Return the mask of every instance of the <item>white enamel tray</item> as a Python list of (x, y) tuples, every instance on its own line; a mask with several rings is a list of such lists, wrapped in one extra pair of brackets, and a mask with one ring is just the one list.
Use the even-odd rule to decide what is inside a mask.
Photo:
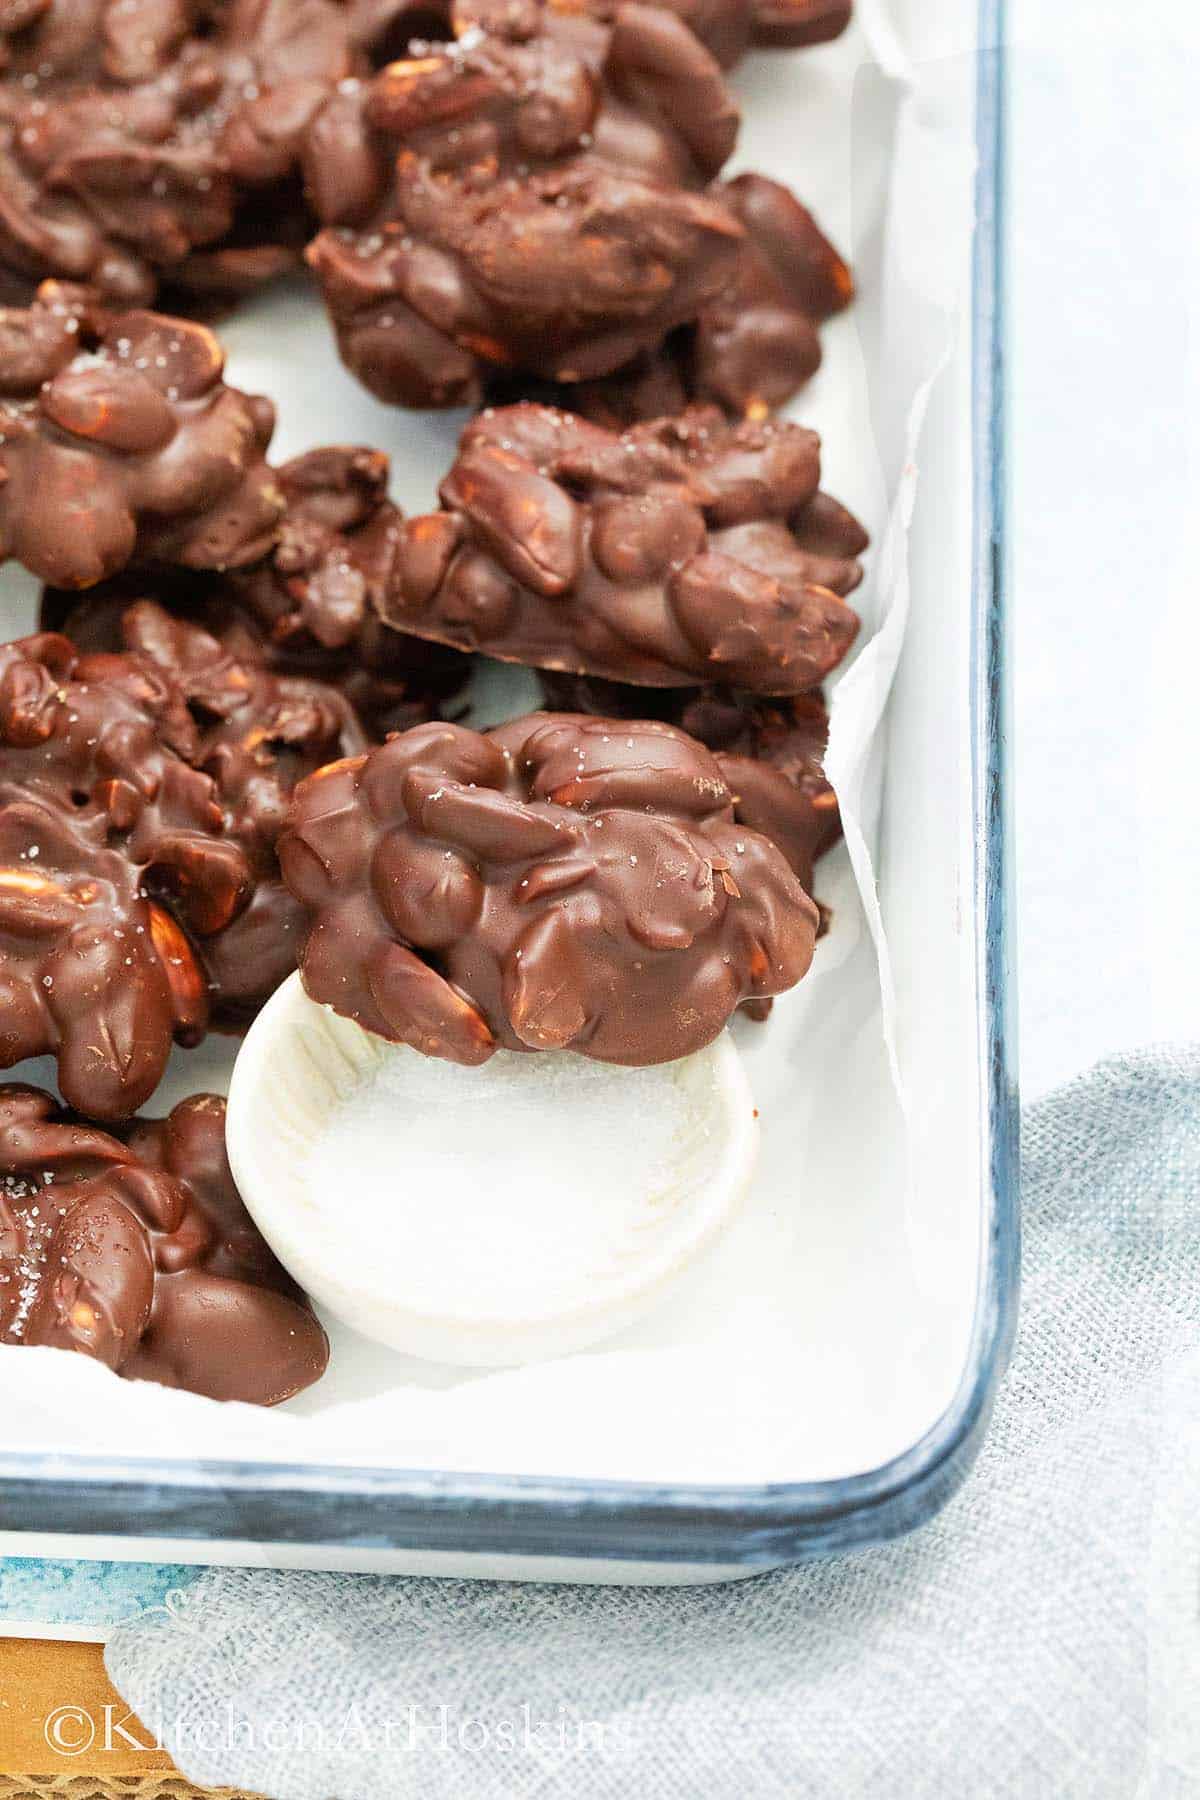
[[(594, 1351), (485, 1379), (409, 1362), (335, 1329), (330, 1375), (289, 1407), (257, 1419), (184, 1396), (149, 1436), (133, 1431), (137, 1384), (89, 1385), (75, 1427), (0, 1424), (0, 1553), (654, 1581), (716, 1579), (884, 1538), (919, 1524), (954, 1490), (975, 1455), (1015, 1326), (1017, 1245), (1015, 1060), (1006, 906), (1000, 261), (1001, 83), (997, 17), (987, 4), (976, 46), (939, 66), (930, 104), (903, 104), (926, 70), (871, 62), (861, 35), (806, 56), (761, 56), (738, 78), (748, 118), (738, 162), (791, 180), (854, 257), (864, 301), (825, 332), (826, 364), (794, 412), (824, 432), (825, 485), (879, 529), (897, 492), (914, 509), (900, 573), (892, 539), (876, 543), (872, 581), (906, 581), (911, 606), (890, 698), (869, 753), (864, 791), (879, 798), (869, 828), (884, 942), (885, 1032), (877, 946), (843, 845), (826, 860), (817, 889), (836, 915), (811, 976), (765, 1026), (735, 1026), (764, 1125), (761, 1163), (741, 1218), (701, 1278), (653, 1319)], [(280, 456), (329, 441), (373, 443), (391, 452), (400, 503), (427, 507), (462, 418), (413, 416), (378, 406), (340, 369), (312, 296), (294, 289), (265, 296), (225, 326), (232, 380), (278, 399)], [(939, 246), (962, 297), (957, 319), (870, 304), (872, 283), (905, 278), (894, 237), (906, 220), (880, 204), (880, 131), (893, 129), (896, 158), (912, 155), (934, 111), (958, 112), (977, 148), (977, 223)], [(919, 480), (877, 384), (922, 379), (940, 359), (920, 339), (947, 342), (919, 445)], [(233, 1045), (216, 1037), (176, 1058), (151, 1113), (196, 1090), (227, 1085)], [(33, 624), (33, 585), (6, 569), (0, 593), (12, 636)], [(839, 130), (805, 136), (804, 119), (838, 107)], [(49, 1080), (46, 1065), (27, 1065), (20, 1078)]]

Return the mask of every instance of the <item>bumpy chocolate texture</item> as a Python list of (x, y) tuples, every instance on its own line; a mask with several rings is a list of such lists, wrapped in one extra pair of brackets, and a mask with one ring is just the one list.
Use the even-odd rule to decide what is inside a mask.
[(222, 1399), (274, 1405), (319, 1380), (328, 1362), (328, 1341), (302, 1295), (270, 1252), (242, 1205), (224, 1152), (225, 1101), (214, 1095), (197, 1095), (179, 1104), (165, 1119), (136, 1121), (119, 1139), (60, 1109), (52, 1096), (30, 1086), (0, 1085), (0, 1344), (59, 1347), (90, 1356), (125, 1375)]
[(162, 672), (163, 691), (174, 695), (191, 720), (175, 735), (175, 749), (211, 779), (227, 837), (245, 857), (247, 890), (236, 914), (215, 933), (195, 940), (192, 949), (206, 979), (211, 1024), (218, 1029), (241, 1029), (295, 966), (303, 933), (302, 912), (281, 882), (274, 847), (296, 782), (327, 762), (365, 750), (369, 738), (349, 701), (337, 687), (309, 677), (276, 674), (252, 653), (246, 655), (232, 630), (220, 639), (186, 616), (178, 617), (135, 590), (107, 589), (82, 597), (58, 594), (71, 608), (44, 603), (44, 617), (59, 617), (77, 649), (107, 657), (95, 666), (128, 670), (129, 658), (112, 652), (128, 652)]
[(818, 684), (847, 654), (858, 628), (858, 617), (842, 597), (862, 576), (855, 556), (829, 555), (821, 532), (809, 535), (827, 514), (850, 517), (819, 492), (819, 441), (815, 434), (791, 424), (728, 424), (716, 409), (699, 409), (617, 435), (554, 409), (528, 404), (485, 412), (465, 430), (457, 461), (440, 489), (443, 511), (407, 521), (384, 615), (396, 628), (524, 664), (654, 686), (688, 686), (715, 679), (763, 694), (794, 694)]
[[(693, 400), (720, 405), (730, 416), (763, 419), (786, 404), (819, 367), (822, 354), (818, 326), (852, 300), (855, 286), (850, 270), (812, 216), (787, 187), (760, 175), (747, 173), (710, 190), (744, 226), (745, 235), (730, 282), (691, 325), (681, 327), (656, 349), (643, 352), (625, 367), (599, 380), (551, 389), (543, 397), (613, 429), (679, 412)], [(521, 378), (500, 376), (489, 382), (489, 396), (496, 401), (535, 397), (530, 383), (520, 394)]]
[(778, 994), (802, 979), (811, 959), (818, 913), (773, 844), (733, 822), (730, 792), (709, 752), (670, 726), (538, 713), (481, 735), (448, 724), (419, 727), (301, 784), (279, 850), (286, 880), (315, 920), (300, 965), (307, 992), (373, 1032), (463, 1064), (481, 1064), (499, 1046), (518, 1050), (571, 1049), (598, 1060), (633, 1065), (670, 1061), (712, 1041), (740, 1003)]
[(555, 708), (615, 719), (644, 717), (646, 710), (680, 728), (712, 751), (732, 794), (735, 819), (770, 839), (782, 851), (807, 893), (814, 893), (814, 864), (842, 835), (838, 801), (822, 767), (830, 726), (822, 695), (815, 691), (779, 700), (764, 700), (718, 687), (695, 690), (648, 690), (588, 677), (544, 675), (543, 685), (548, 703)]
[(93, 1118), (126, 1119), (149, 1097), (161, 1078), (173, 1042), (194, 1043), (203, 1035), (209, 1015), (208, 987), (193, 944), (228, 927), (250, 895), (253, 875), (244, 850), (226, 836), (213, 778), (190, 765), (198, 750), (196, 727), (177, 686), (150, 662), (137, 657), (80, 656), (66, 639), (47, 635), (0, 647), (0, 1067), (46, 1052), (57, 1055), (59, 1086), (70, 1104)]
[(821, 356), (817, 325), (850, 303), (855, 289), (850, 271), (809, 212), (785, 186), (760, 175), (744, 174), (715, 190), (746, 229), (734, 279), (699, 317), (691, 349), (689, 392), (697, 398), (719, 404), (729, 412), (760, 419), (784, 405), (818, 368)]
[[(749, 47), (807, 47), (828, 41), (843, 33), (853, 12), (851, 0), (697, 0), (655, 0), (680, 17), (725, 69), (734, 67)], [(385, 54), (399, 54), (411, 39), (461, 35), (473, 25), (497, 35), (510, 35), (520, 26), (528, 36), (536, 31), (538, 0), (400, 0), (356, 0), (352, 7), (355, 40)], [(586, 16), (595, 22), (611, 23), (623, 0), (553, 0), (551, 11)]]
[(443, 707), (454, 704), (470, 670), (470, 660), (455, 650), (391, 631), (382, 624), (375, 607), (391, 583), (402, 518), (387, 496), (388, 461), (380, 452), (354, 447), (329, 447), (304, 454), (274, 472), (286, 507), (271, 554), (259, 564), (218, 575), (158, 571), (150, 577), (131, 574), (80, 594), (47, 588), (42, 603), (43, 628), (63, 632), (84, 650), (125, 649), (122, 621), (131, 603), (153, 598), (174, 615), (204, 626), (236, 661), (264, 666), (280, 676), (313, 678), (341, 690), (373, 737), (438, 716)]
[(477, 403), (487, 370), (518, 367), (570, 382), (604, 375), (659, 344), (674, 327), (692, 319), (728, 285), (744, 234), (731, 211), (700, 190), (717, 172), (733, 146), (738, 114), (716, 61), (674, 12), (629, 0), (609, 21), (533, 4), (489, 9), (488, 28), (386, 68), (363, 90), (338, 95), (314, 124), (305, 172), (316, 209), (329, 226), (309, 249), (348, 365), (380, 398), (417, 407)]
[(15, 293), (46, 275), (89, 282), (123, 308), (152, 301), (160, 283), (230, 294), (254, 285), (297, 260), (306, 219), (296, 175), (299, 147), (312, 116), (340, 81), (368, 66), (354, 44), (354, 10), (326, 0), (105, 0), (19, 0), (0, 11), (0, 267)]
[(125, 647), (152, 662), (180, 689), (199, 731), (190, 760), (212, 777), (229, 838), (244, 852), (253, 886), (248, 900), (226, 926), (196, 944), (209, 982), (214, 1025), (242, 1027), (295, 967), (303, 937), (303, 913), (280, 879), (275, 847), (296, 783), (324, 764), (365, 751), (367, 739), (350, 704), (335, 687), (304, 677), (280, 676), (235, 655), (198, 625), (177, 619), (152, 602), (143, 601), (126, 610), (122, 623)]
[(275, 421), (270, 403), (224, 385), (222, 348), (209, 330), (180, 320), (136, 310), (104, 323), (78, 292), (51, 286), (29, 310), (0, 312), (0, 434), (0, 559), (12, 555), (42, 579), (63, 587), (85, 587), (117, 572), (133, 558), (195, 569), (221, 569), (258, 561), (271, 548), (285, 500), (263, 456)]
[(456, 699), (470, 672), (469, 660), (451, 649), (394, 633), (382, 627), (377, 606), (392, 586), (402, 529), (402, 514), (387, 498), (388, 462), (380, 452), (356, 447), (332, 447), (303, 454), (275, 472), (286, 508), (272, 555), (259, 566), (232, 572), (227, 586), (238, 607), (255, 621), (269, 664), (282, 674), (305, 674), (339, 685), (369, 728), (379, 736), (427, 720)]

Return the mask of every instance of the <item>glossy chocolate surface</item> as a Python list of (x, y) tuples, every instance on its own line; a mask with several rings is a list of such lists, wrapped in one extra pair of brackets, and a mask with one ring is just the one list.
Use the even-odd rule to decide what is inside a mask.
[(224, 1151), (224, 1099), (203, 1093), (184, 1101), (162, 1120), (137, 1120), (117, 1137), (62, 1109), (50, 1095), (28, 1086), (0, 1085), (0, 1344), (57, 1347), (89, 1355), (125, 1375), (220, 1398), (275, 1405), (319, 1379), (328, 1361), (328, 1341), (300, 1291), (275, 1259), (242, 1205)]
[(785, 185), (749, 172), (710, 191), (743, 226), (744, 238), (728, 282), (692, 323), (673, 332), (657, 348), (645, 349), (614, 373), (570, 386), (536, 381), (516, 371), (491, 375), (486, 392), (495, 405), (532, 398), (559, 405), (614, 430), (679, 412), (695, 400), (719, 405), (732, 418), (763, 419), (782, 408), (816, 372), (823, 356), (818, 326), (854, 298), (853, 275), (809, 211)]
[(651, 691), (595, 678), (544, 674), (541, 681), (550, 707), (615, 719), (644, 717), (648, 702), (653, 715), (675, 725), (711, 750), (731, 791), (735, 819), (770, 839), (783, 853), (807, 892), (814, 893), (814, 863), (841, 838), (841, 821), (836, 796), (825, 775), (823, 764), (830, 723), (821, 694), (816, 691), (770, 701), (721, 687)]
[(118, 572), (134, 558), (195, 569), (223, 569), (253, 562), (264, 556), (274, 542), (285, 501), (264, 458), (275, 420), (271, 403), (224, 385), (224, 356), (215, 335), (200, 325), (140, 310), (105, 319), (77, 292), (49, 286), (29, 311), (0, 311), (0, 346), (16, 346), (0, 359), (0, 558), (13, 556), (39, 577), (62, 587), (86, 587)]
[(286, 506), (271, 553), (251, 567), (218, 573), (177, 570), (125, 575), (80, 594), (50, 587), (43, 591), (41, 619), (44, 629), (62, 632), (84, 650), (120, 650), (126, 647), (122, 620), (131, 604), (148, 598), (178, 617), (203, 626), (236, 660), (264, 666), (280, 676), (312, 678), (340, 689), (372, 738), (453, 710), (470, 672), (470, 659), (454, 650), (386, 629), (375, 608), (392, 581), (402, 516), (387, 498), (387, 459), (380, 452), (339, 445), (309, 452), (273, 472)]
[(299, 787), (279, 851), (286, 881), (313, 917), (300, 968), (308, 993), (378, 1034), (460, 1063), (481, 1064), (497, 1049), (566, 1049), (607, 1062), (638, 1065), (671, 1060), (710, 1043), (742, 1001), (778, 994), (802, 979), (811, 959), (818, 912), (773, 844), (733, 822), (731, 794), (713, 757), (696, 742), (661, 722), (619, 722), (537, 713), (482, 735), (448, 724), (415, 728), (369, 754), (320, 773)]
[(719, 404), (732, 415), (762, 418), (784, 406), (814, 373), (822, 358), (817, 325), (850, 303), (855, 289), (850, 271), (810, 213), (787, 187), (760, 175), (747, 173), (713, 190), (745, 228), (745, 238), (732, 281), (699, 316), (690, 348), (687, 383), (691, 397)]
[(311, 678), (277, 675), (255, 661), (241, 658), (197, 624), (176, 618), (149, 600), (127, 608), (121, 623), (125, 648), (152, 662), (179, 689), (198, 728), (191, 760), (213, 779), (228, 838), (243, 851), (252, 882), (247, 900), (226, 926), (196, 943), (208, 982), (213, 1025), (226, 1028), (243, 1026), (296, 966), (304, 928), (303, 914), (280, 878), (275, 848), (296, 783), (326, 763), (364, 751), (368, 739), (351, 705), (337, 689)]
[(688, 686), (718, 680), (765, 694), (798, 693), (817, 684), (846, 656), (859, 623), (843, 596), (862, 576), (855, 554), (829, 554), (834, 534), (825, 515), (837, 513), (844, 543), (865, 541), (856, 521), (818, 493), (820, 460), (817, 434), (792, 424), (730, 424), (714, 409), (700, 409), (616, 434), (555, 409), (529, 404), (483, 412), (463, 433), (458, 460), (441, 486), (442, 512), (406, 521), (384, 617), (398, 629), (524, 664), (654, 686)]
[(489, 9), (486, 32), (472, 24), (455, 42), (427, 46), (329, 103), (310, 133), (309, 190), (327, 225), (307, 254), (323, 288), (346, 364), (382, 399), (419, 407), (477, 402), (488, 369), (517, 367), (566, 383), (597, 377), (623, 365), (699, 313), (728, 284), (743, 234), (731, 211), (702, 191), (733, 148), (738, 113), (717, 63), (678, 15), (666, 8), (625, 3), (609, 19), (533, 4)]
[(109, 1120), (129, 1117), (154, 1092), (174, 1041), (195, 1043), (209, 1023), (209, 988), (194, 944), (230, 925), (250, 895), (254, 878), (245, 851), (228, 836), (213, 778), (192, 765), (199, 752), (197, 729), (178, 685), (150, 661), (136, 656), (80, 656), (64, 638), (45, 635), (0, 647), (0, 1067), (46, 1052), (57, 1055), (59, 1084), (69, 1103), (88, 1116)]
[(14, 298), (46, 276), (88, 282), (120, 308), (151, 303), (162, 284), (181, 291), (235, 295), (295, 264), (307, 229), (298, 175), (299, 149), (314, 113), (341, 81), (369, 67), (356, 43), (352, 9), (330, 0), (97, 0), (22, 0), (0, 11), (0, 274)]

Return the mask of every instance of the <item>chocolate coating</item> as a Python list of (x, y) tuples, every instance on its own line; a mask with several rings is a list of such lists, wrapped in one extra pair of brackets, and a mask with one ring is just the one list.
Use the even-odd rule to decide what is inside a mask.
[(116, 584), (81, 597), (53, 592), (43, 602), (43, 617), (57, 617), (78, 647), (90, 653), (130, 652), (161, 670), (165, 687), (183, 702), (192, 723), (180, 752), (211, 779), (227, 837), (244, 854), (248, 887), (235, 917), (192, 947), (206, 979), (213, 1027), (241, 1030), (275, 989), (295, 969), (303, 930), (300, 911), (280, 879), (275, 847), (295, 782), (325, 763), (364, 751), (370, 739), (348, 699), (338, 688), (311, 677), (275, 673), (256, 652), (253, 636), (245, 646), (233, 627), (216, 637), (186, 613), (174, 613), (131, 587)]
[[(815, 45), (840, 35), (852, 16), (852, 0), (791, 0), (790, 4), (772, 6), (769, 0), (656, 0), (657, 4), (678, 15), (725, 69), (735, 66), (751, 44), (770, 48)], [(402, 55), (411, 40), (459, 36), (474, 26), (498, 36), (534, 33), (541, 0), (351, 0), (352, 31), (356, 42), (369, 47), (383, 58)], [(623, 0), (552, 0), (551, 10), (611, 24)]]
[(818, 914), (773, 844), (733, 823), (731, 795), (712, 756), (691, 739), (661, 722), (624, 723), (538, 713), (482, 735), (451, 725), (420, 726), (367, 755), (321, 772), (299, 786), (279, 850), (285, 878), (314, 919), (300, 967), (308, 993), (383, 1036), (464, 1064), (481, 1064), (499, 1046), (532, 1050), (569, 1048), (599, 1060), (636, 1066), (670, 1060), (710, 1043), (742, 1001), (780, 993), (803, 977), (811, 959)]
[(812, 215), (783, 184), (749, 172), (714, 190), (746, 230), (733, 281), (699, 316), (691, 348), (690, 391), (697, 398), (719, 404), (731, 414), (761, 419), (784, 405), (814, 373), (822, 358), (817, 325), (850, 303), (855, 290), (850, 270), (820, 229)]
[(228, 836), (244, 853), (252, 885), (248, 899), (228, 924), (196, 945), (209, 981), (214, 1026), (243, 1027), (296, 965), (303, 934), (303, 913), (280, 879), (275, 847), (296, 783), (324, 764), (365, 750), (368, 740), (351, 706), (339, 690), (311, 678), (276, 675), (257, 662), (242, 660), (197, 624), (178, 619), (147, 599), (130, 606), (121, 620), (125, 647), (152, 662), (179, 688), (198, 727), (198, 739), (190, 760), (212, 777)]
[(93, 1118), (126, 1119), (149, 1097), (161, 1078), (173, 1042), (196, 1043), (208, 1023), (208, 991), (194, 944), (230, 925), (251, 892), (252, 872), (243, 849), (226, 836), (213, 778), (191, 765), (199, 750), (196, 727), (177, 685), (151, 662), (135, 656), (80, 656), (64, 638), (47, 635), (0, 647), (0, 1067), (45, 1053), (57, 1055), (59, 1084), (69, 1103)]
[(27, 306), (0, 307), (0, 398), (20, 400), (31, 398), (78, 354), (81, 344), (97, 342), (107, 325), (107, 313), (93, 291), (77, 284), (45, 281)]
[(773, 48), (808, 47), (835, 39), (847, 28), (853, 13), (853, 0), (754, 0), (752, 40), (756, 47)]
[[(259, 560), (272, 545), (285, 501), (263, 457), (275, 420), (269, 403), (224, 385), (222, 351), (213, 333), (195, 324), (139, 310), (119, 316), (105, 326), (55, 288), (39, 299), (32, 323), (0, 311), (0, 343), (6, 334), (22, 347), (0, 379), (0, 558), (12, 555), (42, 579), (63, 587), (85, 587), (117, 572), (133, 559), (216, 570)], [(63, 352), (53, 319), (63, 305), (79, 351), (46, 378), (43, 369)]]
[(350, 12), (333, 0), (99, 0), (49, 0), (6, 7), (0, 17), (0, 55), (7, 77), (0, 86), (0, 259), (15, 284), (51, 276), (89, 282), (120, 307), (149, 303), (163, 280), (185, 289), (234, 293), (294, 263), (304, 234), (304, 210), (295, 176), (302, 139), (314, 114), (340, 81), (369, 66), (354, 43)]
[(519, 376), (500, 376), (489, 381), (486, 397), (496, 407), (532, 400), (560, 407), (618, 434), (631, 426), (681, 414), (692, 404), (694, 326), (686, 326), (669, 335), (659, 347), (644, 351), (611, 375), (571, 385), (527, 381)]
[(715, 409), (698, 409), (617, 435), (551, 408), (528, 404), (484, 412), (462, 435), (459, 457), (440, 489), (443, 511), (405, 522), (394, 581), (382, 614), (395, 628), (529, 665), (653, 686), (688, 686), (717, 679), (761, 693), (796, 693), (817, 684), (848, 653), (859, 624), (843, 597), (862, 576), (856, 557), (831, 557), (806, 546), (803, 523), (818, 506), (819, 439), (792, 424), (728, 424)]
[(718, 686), (695, 690), (647, 690), (595, 678), (545, 674), (541, 681), (550, 707), (613, 719), (640, 718), (651, 701), (653, 715), (680, 728), (712, 751), (731, 792), (735, 820), (775, 842), (808, 893), (814, 892), (814, 863), (841, 838), (841, 825), (837, 798), (824, 773), (823, 762), (830, 720), (818, 691), (768, 701)]
[(477, 402), (487, 369), (519, 367), (573, 383), (613, 371), (698, 314), (728, 283), (743, 233), (721, 202), (696, 191), (716, 173), (732, 147), (738, 116), (717, 63), (674, 12), (626, 2), (608, 22), (533, 4), (506, 10), (507, 36), (469, 30), (457, 41), (387, 67), (362, 91), (339, 94), (314, 125), (307, 179), (318, 211), (329, 225), (307, 252), (330, 307), (343, 359), (383, 400), (421, 407)]
[(0, 296), (23, 303), (42, 278), (87, 282), (117, 307), (150, 304), (162, 291), (180, 303), (233, 299), (295, 265), (310, 228), (310, 204), (328, 222), (330, 194), (350, 188), (381, 198), (383, 178), (354, 89), (383, 58), (409, 55), (411, 39), (485, 34), (495, 40), (556, 36), (598, 67), (610, 38), (634, 44), (632, 66), (619, 47), (609, 74), (610, 101), (596, 138), (600, 148), (658, 162), (665, 142), (700, 130), (712, 137), (712, 69), (681, 65), (679, 23), (716, 66), (732, 67), (750, 43), (817, 43), (845, 28), (849, 0), (677, 0), (626, 7), (612, 0), (563, 5), (527, 0), (245, 0), (18, 0), (0, 10)]
[(261, 665), (282, 676), (311, 678), (339, 688), (374, 738), (436, 716), (455, 701), (470, 671), (470, 659), (452, 649), (387, 630), (374, 607), (391, 583), (402, 517), (387, 497), (388, 460), (379, 452), (352, 447), (333, 447), (305, 453), (274, 472), (285, 506), (274, 548), (261, 563), (220, 575), (158, 571), (152, 576), (130, 574), (80, 594), (47, 588), (42, 599), (42, 627), (62, 632), (87, 651), (125, 649), (122, 618), (133, 601), (151, 598), (176, 616), (204, 626), (236, 660)]
[(282, 466), (275, 474), (286, 505), (277, 542), (270, 557), (253, 568), (231, 574), (229, 590), (262, 630), (271, 664), (281, 673), (310, 675), (339, 685), (371, 729), (379, 735), (431, 718), (457, 696), (469, 674), (469, 660), (449, 649), (395, 636), (381, 627), (377, 606), (392, 585), (403, 517), (387, 497), (388, 461), (380, 452), (356, 447), (335, 446), (309, 452)]
[[(725, 70), (734, 67), (749, 46), (753, 23), (753, 7), (750, 0), (654, 0), (680, 18)], [(581, 10), (594, 20), (612, 23), (623, 0), (589, 0), (577, 8), (572, 0), (553, 9), (563, 11)], [(499, 0), (501, 6), (508, 0)]]
[(745, 174), (710, 190), (743, 226), (745, 234), (731, 279), (691, 325), (676, 330), (658, 347), (645, 350), (613, 374), (571, 386), (533, 383), (511, 373), (491, 378), (487, 393), (495, 404), (536, 397), (565, 407), (613, 430), (679, 412), (694, 400), (718, 405), (732, 417), (764, 418), (783, 407), (819, 368), (822, 352), (817, 326), (853, 299), (853, 276), (808, 209), (783, 185), (757, 174)]
[(275, 1404), (319, 1380), (328, 1362), (328, 1342), (305, 1299), (272, 1254), (242, 1205), (230, 1171), (224, 1145), (225, 1101), (214, 1095), (197, 1095), (181, 1103), (163, 1120), (137, 1120), (118, 1138), (63, 1110), (48, 1093), (11, 1083), (0, 1087), (0, 1344), (65, 1348), (91, 1356), (124, 1375), (227, 1400)]

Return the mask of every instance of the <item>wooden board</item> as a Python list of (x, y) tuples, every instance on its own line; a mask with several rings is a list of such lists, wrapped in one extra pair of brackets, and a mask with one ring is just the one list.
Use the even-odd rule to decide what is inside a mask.
[(257, 1800), (239, 1790), (199, 1790), (180, 1776), (167, 1752), (154, 1747), (154, 1736), (128, 1708), (106, 1677), (101, 1645), (0, 1638), (0, 1800), (40, 1800), (68, 1795), (71, 1800), (107, 1800), (134, 1795), (140, 1800), (185, 1800), (218, 1792), (226, 1800)]

